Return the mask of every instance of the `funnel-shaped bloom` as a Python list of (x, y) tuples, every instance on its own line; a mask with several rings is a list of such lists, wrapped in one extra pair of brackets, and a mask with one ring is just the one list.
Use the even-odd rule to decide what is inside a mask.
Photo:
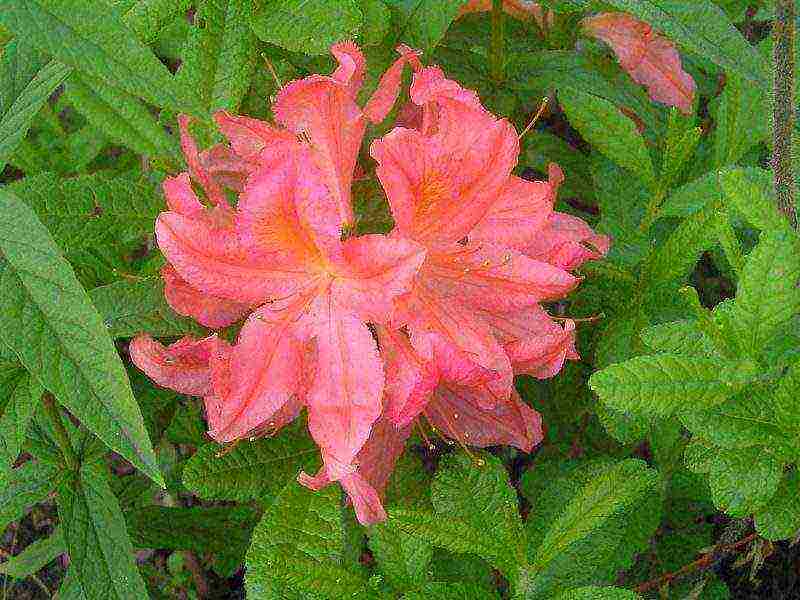
[(673, 42), (654, 31), (648, 23), (640, 21), (625, 13), (603, 13), (583, 20), (583, 29), (588, 35), (602, 40), (612, 47), (623, 69), (629, 73), (635, 82), (646, 86), (651, 98), (658, 102), (677, 107), (685, 114), (691, 113), (696, 86), (692, 77), (683, 70), (679, 54)]
[[(303, 397), (308, 410), (309, 430), (323, 452), (326, 477), (335, 482), (353, 473), (352, 462), (381, 412), (383, 369), (376, 345), (364, 321), (384, 322), (391, 317), (393, 298), (406, 291), (424, 258), (424, 249), (414, 242), (374, 235), (341, 240), (342, 220), (322, 172), (318, 170), (307, 148), (283, 156), (249, 176), (229, 229), (214, 229), (205, 218), (192, 218), (177, 212), (161, 213), (155, 226), (160, 249), (181, 278), (205, 294), (249, 306), (260, 305), (246, 321), (235, 345), (226, 352), (210, 354), (210, 364), (214, 409), (208, 411), (211, 437), (221, 442), (239, 439), (268, 422), (293, 398)], [(306, 384), (303, 374), (312, 368), (314, 380)], [(309, 358), (308, 342), (314, 343)]]
[[(372, 144), (371, 153), (378, 163), (377, 173), (387, 193), (396, 224), (394, 234), (424, 243), (429, 252), (411, 291), (398, 298), (395, 326), (406, 325), (420, 358), (431, 359), (418, 340), (430, 339), (439, 352), (437, 370), (451, 360), (451, 370), (459, 370), (465, 363), (485, 375), (482, 392), (470, 397), (484, 409), (505, 405), (512, 393), (512, 368), (543, 377), (556, 373), (565, 359), (578, 357), (573, 348), (574, 324), (557, 325), (540, 310), (538, 303), (563, 297), (580, 282), (567, 271), (587, 259), (599, 257), (607, 248), (607, 239), (596, 235), (582, 221), (553, 211), (556, 190), (564, 176), (553, 166), (550, 182), (530, 182), (511, 175), (519, 150), (517, 134), (509, 123), (486, 112), (474, 93), (445, 78), (438, 68), (416, 66), (410, 99), (423, 110), (420, 129), (397, 128)], [(580, 222), (584, 229), (563, 232), (560, 226), (566, 220)], [(544, 314), (544, 319), (526, 320), (534, 312)], [(413, 402), (425, 404), (420, 393)]]
[[(339, 480), (352, 499), (359, 518), (366, 523), (382, 518), (383, 510), (377, 495), (357, 472), (354, 461), (382, 410), (384, 371), (377, 345), (366, 323), (387, 323), (393, 318), (395, 297), (408, 291), (426, 253), (423, 246), (413, 241), (376, 235), (342, 239), (352, 217), (349, 186), (366, 120), (381, 121), (396, 99), (406, 55), (389, 69), (371, 100), (361, 109), (354, 103), (364, 72), (363, 56), (353, 44), (343, 43), (332, 48), (340, 66), (332, 76), (314, 76), (290, 83), (281, 91), (275, 105), (276, 118), (287, 130), (250, 118), (218, 113), (215, 120), (231, 143), (200, 153), (188, 130), (188, 119), (180, 117), (181, 141), (190, 171), (164, 181), (169, 211), (162, 213), (155, 224), (158, 244), (168, 262), (162, 272), (167, 300), (178, 313), (191, 316), (208, 327), (223, 327), (249, 315), (232, 347), (215, 336), (200, 340), (186, 338), (167, 348), (147, 336), (140, 336), (131, 343), (132, 360), (158, 383), (205, 399), (210, 436), (221, 443), (277, 430), (307, 407), (309, 431), (321, 449), (325, 467), (315, 478), (303, 474), (300, 481), (314, 487)], [(190, 176), (204, 191), (210, 206), (204, 205), (192, 189)], [(228, 204), (225, 187), (239, 193), (236, 209)]]

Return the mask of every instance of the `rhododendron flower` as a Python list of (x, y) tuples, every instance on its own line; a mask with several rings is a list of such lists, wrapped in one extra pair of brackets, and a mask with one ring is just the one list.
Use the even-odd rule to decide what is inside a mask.
[(378, 163), (377, 173), (385, 189), (397, 226), (392, 235), (419, 241), (429, 252), (410, 293), (398, 297), (395, 326), (406, 325), (413, 345), (434, 335), (437, 346), (447, 346), (451, 360), (469, 362), (483, 377), (478, 401), (485, 410), (510, 398), (513, 370), (547, 377), (558, 371), (565, 358), (578, 358), (573, 346), (574, 324), (568, 321), (563, 329), (538, 308), (540, 302), (563, 297), (580, 282), (566, 270), (607, 251), (608, 239), (594, 234), (584, 223), (584, 229), (562, 226), (573, 218), (552, 211), (556, 191), (564, 175), (554, 165), (549, 182), (530, 182), (511, 175), (519, 152), (517, 133), (507, 121), (494, 117), (483, 108), (475, 94), (445, 77), (439, 68), (416, 66), (410, 93), (412, 101), (423, 109), (421, 129), (396, 128), (372, 145), (371, 153)]
[(658, 102), (677, 107), (685, 114), (691, 113), (696, 86), (692, 77), (683, 70), (679, 53), (671, 41), (654, 31), (648, 23), (640, 21), (625, 13), (603, 13), (583, 20), (583, 29), (588, 35), (602, 40), (612, 47), (623, 69), (629, 73), (634, 81), (647, 87), (650, 97)]
[[(169, 209), (157, 218), (156, 239), (168, 263), (162, 271), (168, 303), (177, 311), (213, 328), (226, 326), (249, 314), (233, 346), (214, 335), (201, 339), (185, 338), (167, 347), (142, 334), (131, 343), (131, 359), (158, 383), (204, 399), (210, 436), (221, 443), (273, 432), (307, 409), (309, 430), (320, 449), (324, 467), (313, 477), (301, 472), (298, 481), (313, 489), (340, 481), (363, 524), (386, 518), (379, 498), (414, 420), (424, 418), (445, 436), (467, 445), (511, 444), (528, 452), (541, 438), (541, 418), (513, 392), (513, 372), (549, 377), (558, 372), (566, 359), (576, 359), (573, 322), (556, 323), (538, 303), (563, 296), (580, 282), (568, 270), (605, 253), (609, 242), (578, 219), (552, 211), (562, 173), (553, 165), (548, 182), (529, 182), (511, 175), (520, 148), (511, 124), (486, 112), (474, 93), (447, 79), (437, 67), (423, 68), (414, 53), (405, 47), (363, 110), (353, 100), (363, 77), (363, 55), (349, 42), (332, 48), (340, 66), (332, 76), (313, 76), (289, 84), (279, 92), (273, 111), (286, 130), (251, 118), (218, 113), (217, 124), (231, 142), (201, 153), (188, 132), (188, 119), (180, 118), (181, 142), (190, 170), (163, 183)], [(420, 109), (419, 128), (396, 128), (370, 148), (397, 224), (391, 235), (342, 236), (352, 222), (349, 189), (366, 120), (381, 121), (397, 98), (402, 68), (407, 61), (415, 68), (410, 98)], [(208, 207), (194, 194), (192, 179), (206, 192)], [(239, 194), (235, 209), (228, 203), (225, 187)]]
[[(312, 488), (339, 480), (353, 501), (363, 523), (384, 517), (377, 495), (356, 471), (354, 460), (381, 413), (384, 371), (375, 341), (364, 322), (383, 323), (392, 319), (394, 297), (407, 291), (424, 258), (425, 248), (412, 241), (373, 235), (341, 240), (349, 219), (349, 183), (366, 118), (381, 119), (396, 98), (403, 58), (392, 68), (363, 112), (352, 100), (363, 75), (363, 55), (350, 43), (333, 47), (341, 66), (332, 77), (313, 76), (287, 85), (276, 100), (275, 111), (282, 123), (296, 128), (293, 134), (253, 119), (220, 114), (216, 120), (231, 140), (231, 148), (199, 153), (183, 116), (180, 121), (182, 144), (190, 172), (165, 180), (164, 189), (170, 210), (160, 215), (155, 226), (158, 244), (168, 263), (162, 272), (167, 299), (176, 310), (212, 327), (225, 326), (252, 311), (233, 347), (214, 336), (200, 340), (186, 338), (166, 348), (145, 335), (131, 342), (131, 359), (158, 383), (205, 399), (210, 436), (221, 443), (279, 428), (307, 406), (309, 430), (322, 451), (324, 467), (315, 479), (303, 474), (299, 480)], [(236, 209), (229, 206), (222, 188), (223, 180), (240, 192)], [(204, 206), (191, 187), (190, 175), (205, 191), (211, 207)]]
[(371, 463), (362, 462), (361, 472), (374, 488), (381, 492), (415, 420), (422, 419), (442, 435), (465, 446), (513, 445), (527, 452), (542, 439), (541, 416), (522, 401), (512, 386), (512, 371), (544, 378), (557, 374), (566, 359), (577, 359), (574, 322), (566, 318), (561, 326), (544, 311), (539, 302), (563, 296), (580, 281), (567, 271), (606, 253), (610, 240), (593, 232), (582, 220), (553, 211), (556, 192), (564, 176), (559, 168), (551, 164), (548, 182), (531, 182), (511, 175), (519, 151), (517, 134), (509, 124), (484, 110), (474, 93), (445, 78), (437, 67), (425, 67), (412, 60), (416, 73), (409, 93), (420, 110), (417, 128), (397, 128), (372, 144), (371, 153), (378, 163), (377, 173), (385, 189), (397, 225), (392, 235), (418, 240), (429, 251), (411, 292), (397, 298), (398, 311), (393, 326), (376, 329), (387, 372), (384, 419), (394, 426), (382, 425), (361, 451)]

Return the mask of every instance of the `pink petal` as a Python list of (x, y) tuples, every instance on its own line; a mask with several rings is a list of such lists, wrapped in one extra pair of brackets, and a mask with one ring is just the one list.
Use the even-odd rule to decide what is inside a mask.
[(603, 257), (608, 252), (610, 245), (610, 240), (607, 236), (596, 234), (582, 219), (564, 213), (554, 212), (550, 216), (545, 227), (541, 229), (538, 237), (531, 243), (522, 249), (523, 253), (532, 258), (549, 263), (557, 267), (568, 270), (572, 270), (589, 260), (596, 260)]
[(209, 358), (217, 336), (200, 339), (187, 336), (167, 347), (145, 334), (141, 334), (132, 340), (129, 346), (129, 350), (132, 362), (150, 378), (159, 385), (169, 388), (186, 395), (203, 396), (210, 392), (210, 375)]
[(274, 419), (276, 414), (298, 392), (302, 354), (302, 344), (293, 334), (292, 327), (303, 304), (297, 301), (280, 306), (268, 305), (253, 313), (243, 327), (235, 344), (228, 355), (216, 355), (211, 357), (212, 376), (215, 396), (218, 402), (214, 410), (208, 409), (209, 435), (218, 442), (225, 442), (247, 436), (250, 432)]
[(512, 126), (504, 120), (496, 120), (487, 113), (471, 108), (463, 109), (457, 133), (445, 127), (444, 110), (440, 110), (437, 133), (427, 136), (416, 130), (396, 128), (382, 138), (373, 142), (370, 153), (378, 163), (376, 172), (387, 194), (398, 232), (404, 236), (425, 243), (455, 243), (464, 237), (482, 220), (502, 189), (517, 159), (518, 140)]
[(395, 121), (395, 127), (407, 129), (414, 129), (421, 130), (423, 121), (423, 108), (410, 101), (408, 101), (402, 105), (397, 114)]
[(411, 423), (422, 411), (427, 404), (439, 380), (439, 375), (433, 360), (432, 347), (426, 356), (422, 355), (412, 346), (410, 341), (404, 333), (379, 326), (377, 330), (381, 354), (385, 367), (386, 381), (384, 390), (385, 420), (397, 427), (404, 427)]
[(285, 153), (299, 149), (300, 145), (296, 137), (293, 133), (274, 127), (263, 121), (245, 116), (232, 115), (225, 111), (218, 111), (213, 115), (220, 131), (229, 139), (232, 150), (242, 160), (255, 163), (262, 163), (281, 156)]
[(251, 305), (257, 305), (271, 298), (279, 298), (295, 292), (308, 283), (305, 271), (296, 267), (269, 264), (253, 255), (252, 251), (242, 244), (236, 234), (230, 231), (213, 229), (205, 222), (188, 218), (173, 212), (160, 214), (156, 222), (156, 236), (159, 248), (180, 276), (193, 287), (209, 295)]
[(368, 526), (387, 520), (387, 515), (382, 505), (380, 497), (377, 492), (360, 473), (356, 472), (341, 478), (340, 483), (344, 489), (353, 505), (358, 521), (363, 525)]
[(308, 393), (308, 424), (310, 433), (320, 448), (329, 478), (334, 481), (353, 471), (352, 463), (368, 437), (371, 427), (381, 413), (381, 399), (384, 383), (383, 366), (371, 333), (361, 320), (349, 314), (337, 312), (329, 295), (318, 298), (317, 334), (318, 368), (315, 379)]
[(165, 298), (170, 307), (179, 314), (193, 318), (202, 325), (211, 328), (218, 328), (225, 327), (241, 319), (251, 309), (248, 305), (208, 295), (194, 288), (181, 278), (172, 266), (168, 264), (161, 269), (161, 276), (165, 283), (164, 292)]
[(331, 48), (331, 54), (336, 58), (338, 65), (331, 78), (347, 87), (353, 97), (355, 97), (360, 89), (364, 79), (366, 67), (366, 61), (362, 52), (354, 42), (350, 41), (345, 41), (334, 44)]
[(353, 90), (358, 81), (359, 69), (351, 48), (339, 47), (336, 56), (341, 62), (333, 77), (314, 75), (289, 83), (281, 89), (273, 106), (273, 112), (277, 121), (292, 132), (307, 136), (314, 151), (313, 155), (315, 162), (324, 174), (333, 195), (333, 200), (343, 224), (351, 224), (353, 220), (350, 191), (354, 169), (365, 128), (365, 121), (361, 111), (355, 102)]
[[(387, 516), (377, 492), (358, 472), (352, 472), (340, 477), (339, 482), (347, 494), (349, 500), (353, 505), (358, 520), (362, 525), (367, 526), (386, 520)], [(300, 484), (316, 492), (334, 482), (328, 476), (325, 466), (314, 476), (310, 476), (303, 471), (298, 475), (297, 480)]]
[(204, 206), (197, 197), (191, 186), (189, 174), (184, 172), (174, 177), (168, 177), (163, 181), (162, 186), (167, 202), (169, 210), (187, 217), (197, 218), (201, 218), (206, 211)]
[(373, 426), (370, 436), (357, 457), (358, 472), (381, 497), (383, 497), (396, 463), (405, 448), (405, 442), (411, 434), (411, 426), (398, 428), (385, 418), (381, 418)]
[(490, 410), (482, 408), (479, 389), (439, 386), (434, 399), (426, 409), (425, 414), (432, 424), (446, 436), (460, 441), (465, 444), (480, 447), (499, 445), (512, 445), (528, 453), (543, 439), (541, 415), (524, 403), (514, 390), (509, 399), (495, 404)]
[(380, 235), (367, 235), (347, 239), (343, 245), (342, 264), (337, 265), (337, 275), (331, 285), (331, 293), (335, 302), (338, 306), (356, 313), (366, 320), (376, 323), (386, 323), (392, 318), (394, 298), (409, 290), (416, 275), (425, 258), (425, 248), (417, 243), (399, 238)]
[(213, 179), (222, 185), (237, 192), (241, 192), (244, 188), (247, 178), (257, 165), (243, 159), (236, 154), (226, 144), (218, 144), (200, 153), (200, 160), (203, 167)]
[(623, 69), (627, 71), (636, 82), (646, 86), (651, 98), (658, 102), (677, 107), (686, 115), (691, 113), (696, 86), (691, 76), (683, 70), (679, 53), (673, 43), (661, 35), (653, 31), (650, 25), (625, 13), (603, 13), (583, 20), (584, 29), (588, 35), (603, 40), (612, 47)]
[[(437, 370), (450, 378), (466, 378), (468, 373), (471, 377), (481, 375), (480, 380), (494, 380), (490, 386), (498, 398), (506, 398), (510, 392), (512, 372), (510, 362), (502, 347), (494, 337), (488, 325), (473, 311), (469, 310), (453, 298), (447, 298), (426, 287), (424, 280), (419, 280), (413, 291), (397, 299), (398, 320), (408, 324), (412, 343), (416, 348), (427, 339), (436, 344)], [(453, 348), (449, 354), (443, 350)], [(430, 334), (437, 335), (431, 339)]]
[(443, 297), (456, 298), (466, 306), (501, 312), (529, 306), (543, 300), (550, 300), (562, 297), (575, 288), (580, 280), (566, 271), (550, 264), (529, 258), (517, 251), (498, 247), (485, 243), (469, 243), (465, 245), (455, 244), (445, 251), (430, 253), (421, 275), (426, 281), (428, 286), (437, 290)]
[(219, 206), (227, 205), (227, 201), (221, 187), (210, 175), (203, 165), (199, 155), (199, 151), (196, 143), (189, 131), (189, 124), (191, 119), (188, 115), (180, 114), (178, 118), (180, 133), (181, 146), (192, 177), (198, 181), (203, 188), (212, 203)]
[[(514, 17), (521, 20), (527, 20), (533, 17), (541, 28), (544, 29), (554, 24), (555, 15), (553, 11), (549, 10), (545, 13), (544, 9), (537, 3), (530, 0), (503, 0), (503, 8), (505, 12)], [(484, 12), (492, 10), (492, 0), (468, 0), (459, 10), (458, 16), (473, 12)]]
[(400, 58), (396, 60), (382, 76), (377, 88), (364, 107), (363, 112), (367, 119), (374, 123), (378, 123), (384, 120), (395, 103), (399, 94), (404, 66), (411, 60), (416, 59), (416, 54), (409, 48), (402, 46), (398, 50), (401, 54)]
[(484, 241), (509, 248), (518, 249), (530, 244), (540, 235), (540, 231), (547, 223), (555, 201), (557, 188), (563, 180), (563, 174), (558, 166), (550, 163), (550, 182), (529, 181), (513, 176), (507, 181), (498, 198), (484, 218), (469, 234), (469, 240)]
[(297, 266), (307, 270), (311, 264), (322, 265), (323, 253), (335, 257), (341, 254), (341, 231), (342, 223), (319, 171), (306, 162), (309, 154), (305, 152), (285, 156), (275, 163), (264, 167), (252, 174), (244, 191), (240, 197), (236, 220), (236, 228), (243, 243), (251, 249), (253, 257), (263, 262)]
[(562, 369), (565, 359), (576, 360), (580, 358), (575, 348), (575, 321), (566, 320), (563, 327), (556, 323), (540, 306), (532, 306), (521, 310), (507, 313), (483, 313), (483, 317), (490, 325), (496, 337), (503, 345), (513, 365), (516, 374), (528, 374), (541, 379), (552, 377)]

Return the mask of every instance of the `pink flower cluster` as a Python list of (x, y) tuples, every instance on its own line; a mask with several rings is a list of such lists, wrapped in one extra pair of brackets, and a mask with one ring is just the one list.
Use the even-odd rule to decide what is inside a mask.
[[(582, 220), (552, 210), (562, 172), (552, 164), (548, 182), (529, 182), (511, 174), (519, 153), (518, 135), (510, 123), (485, 111), (475, 93), (446, 78), (438, 67), (424, 67), (412, 51), (404, 47), (364, 108), (355, 102), (365, 74), (365, 58), (355, 45), (347, 41), (331, 48), (339, 66), (331, 76), (314, 75), (283, 86), (273, 106), (277, 126), (247, 117), (218, 112), (214, 119), (229, 142), (201, 153), (188, 132), (188, 119), (181, 118), (181, 140), (190, 170), (163, 182), (169, 210), (160, 215), (155, 226), (158, 244), (168, 262), (162, 272), (167, 302), (176, 310), (213, 330), (247, 317), (233, 346), (215, 335), (202, 339), (184, 338), (166, 348), (145, 334), (130, 343), (132, 361), (158, 384), (204, 399), (210, 436), (219, 443), (273, 433), (306, 409), (310, 434), (320, 448), (324, 467), (314, 476), (301, 472), (299, 481), (313, 490), (338, 481), (347, 493), (362, 524), (385, 519), (380, 497), (414, 421), (424, 418), (443, 435), (473, 446), (508, 444), (528, 451), (542, 439), (540, 416), (513, 391), (513, 374), (523, 372), (543, 379), (556, 374), (566, 359), (576, 359), (573, 321), (552, 319), (539, 303), (563, 297), (580, 282), (568, 271), (607, 252), (608, 239), (595, 234)], [(414, 68), (409, 100), (420, 110), (419, 128), (396, 127), (369, 148), (397, 225), (389, 235), (345, 236), (352, 224), (351, 185), (366, 122), (382, 122), (396, 101), (405, 64)], [(192, 181), (205, 191), (206, 204), (194, 193)], [(239, 196), (235, 208), (227, 200), (226, 189)]]

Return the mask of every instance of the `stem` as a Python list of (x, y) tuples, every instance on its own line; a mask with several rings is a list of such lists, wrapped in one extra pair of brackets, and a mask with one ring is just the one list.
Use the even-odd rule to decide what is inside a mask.
[(661, 588), (664, 584), (669, 584), (682, 577), (691, 573), (709, 568), (720, 559), (736, 551), (752, 542), (759, 537), (754, 533), (732, 544), (718, 547), (713, 551), (705, 554), (697, 560), (672, 573), (668, 573), (662, 576), (644, 583), (636, 587), (635, 591), (641, 594), (652, 590)]
[(788, 217), (793, 228), (797, 229), (797, 218), (795, 204), (795, 185), (792, 161), (792, 134), (794, 127), (794, 59), (795, 17), (794, 0), (776, 0), (776, 12), (774, 28), (775, 37), (773, 58), (774, 64), (773, 151), (772, 163), (774, 175), (774, 186), (778, 210)]
[(490, 75), (495, 84), (500, 84), (505, 80), (504, 63), (504, 25), (503, 0), (492, 0), (491, 27), (490, 66)]
[(52, 424), (56, 442), (69, 469), (76, 471), (80, 468), (80, 461), (73, 447), (68, 433), (64, 425), (61, 414), (56, 404), (54, 397), (50, 393), (45, 393), (42, 398), (42, 402), (46, 413)]

